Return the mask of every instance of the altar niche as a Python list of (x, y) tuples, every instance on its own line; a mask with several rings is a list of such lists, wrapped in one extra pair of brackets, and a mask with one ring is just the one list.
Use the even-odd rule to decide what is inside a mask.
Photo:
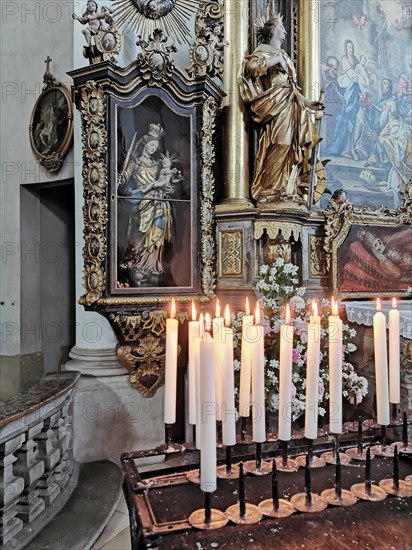
[(158, 96), (148, 96), (137, 106), (117, 108), (117, 228), (115, 239), (117, 246), (114, 277), (116, 287), (123, 293), (135, 293), (137, 289), (150, 293), (176, 292), (177, 287), (183, 290), (192, 290), (197, 249), (197, 233), (192, 231), (192, 217), (197, 208), (196, 191), (192, 189), (191, 138), (191, 116), (178, 116)]

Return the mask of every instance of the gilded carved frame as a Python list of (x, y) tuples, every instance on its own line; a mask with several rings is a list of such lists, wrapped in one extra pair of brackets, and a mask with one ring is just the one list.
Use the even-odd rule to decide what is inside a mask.
[(412, 291), (411, 279), (412, 265), (412, 181), (410, 181), (405, 190), (401, 192), (403, 203), (396, 211), (383, 207), (373, 211), (367, 207), (358, 207), (349, 202), (338, 205), (332, 199), (325, 213), (326, 219), (325, 229), (326, 233), (324, 248), (329, 266), (333, 293), (340, 299), (357, 299), (381, 296), (386, 297), (398, 296), (409, 297)]

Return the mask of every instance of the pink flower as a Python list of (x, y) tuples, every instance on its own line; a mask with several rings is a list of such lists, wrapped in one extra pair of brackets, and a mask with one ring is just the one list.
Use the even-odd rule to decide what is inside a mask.
[(323, 397), (325, 389), (324, 388), (323, 379), (321, 378), (319, 378), (318, 385), (318, 393), (319, 397)]
[(292, 356), (292, 361), (295, 362), (296, 362), (302, 359), (302, 356), (298, 349), (294, 348), (293, 347)]

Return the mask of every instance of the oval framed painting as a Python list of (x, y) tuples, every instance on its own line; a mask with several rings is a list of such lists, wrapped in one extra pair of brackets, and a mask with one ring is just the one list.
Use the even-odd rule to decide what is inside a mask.
[(29, 129), (30, 141), (33, 152), (42, 166), (51, 173), (57, 173), (60, 169), (67, 153), (71, 145), (73, 137), (73, 110), (70, 92), (64, 85), (56, 85), (49, 87), (43, 91), (37, 100), (32, 112)]

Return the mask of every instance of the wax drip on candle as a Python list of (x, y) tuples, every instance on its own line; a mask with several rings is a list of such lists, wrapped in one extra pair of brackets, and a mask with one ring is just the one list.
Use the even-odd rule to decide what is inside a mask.
[(256, 303), (255, 316), (255, 323), (256, 325), (260, 325), (261, 320), (261, 316), (259, 302)]
[(228, 303), (225, 308), (224, 320), (225, 324), (226, 327), (230, 327), (231, 323), (231, 315)]
[(398, 451), (397, 446), (396, 444), (394, 448), (393, 467), (393, 486), (394, 490), (399, 491), (399, 472)]
[(216, 318), (219, 318), (220, 316), (220, 306), (219, 299), (217, 299), (216, 302), (215, 314)]
[(291, 320), (291, 315), (289, 303), (286, 305), (285, 318), (285, 324), (289, 324)]
[(206, 313), (205, 316), (205, 332), (211, 332), (212, 326), (211, 318), (209, 313)]
[(279, 502), (278, 487), (277, 472), (276, 461), (274, 458), (272, 461), (272, 495), (273, 507), (275, 511), (279, 511)]

